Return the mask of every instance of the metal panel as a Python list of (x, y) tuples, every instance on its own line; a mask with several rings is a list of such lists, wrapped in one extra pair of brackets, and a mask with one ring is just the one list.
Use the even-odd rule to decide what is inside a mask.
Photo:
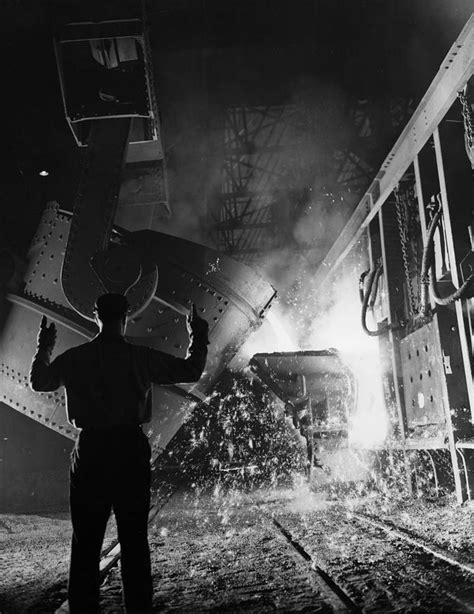
[(121, 176), (130, 129), (130, 118), (94, 122), (91, 131), (90, 145), (84, 155), (82, 174), (74, 205), (74, 211), (63, 264), (61, 279), (66, 297), (71, 306), (86, 318), (93, 319), (93, 307), (96, 297), (103, 293), (105, 289), (90, 266), (90, 259), (99, 251), (105, 249), (108, 245), (117, 206)]
[(28, 264), (25, 275), (25, 294), (33, 298), (47, 299), (57, 305), (70, 308), (61, 283), (61, 271), (71, 223), (71, 215), (60, 210), (58, 203), (53, 201), (48, 204), (44, 212), (28, 253)]
[[(446, 231), (446, 236), (448, 256), (451, 279), (455, 287), (459, 288), (461, 284), (460, 276), (458, 270), (458, 265), (451, 221), (451, 215), (446, 186), (446, 182), (440, 138), (438, 128), (434, 133), (434, 140), (436, 159), (440, 188), (443, 211), (443, 218)], [(472, 356), (467, 341), (467, 333), (464, 318), (464, 308), (462, 302), (458, 300), (455, 303), (456, 317), (464, 369), (465, 377), (462, 387), (467, 389), (465, 391), (471, 407), (471, 423), (474, 422), (474, 396), (473, 375), (471, 365)], [(462, 386), (459, 381), (458, 386)]]
[[(129, 323), (128, 340), (133, 343), (150, 346), (184, 358), (188, 342), (185, 319), (190, 303), (194, 302), (200, 312), (210, 323), (210, 345), (206, 371), (198, 383), (165, 388), (154, 387), (153, 420), (147, 428), (153, 445), (158, 449), (165, 447), (181, 425), (191, 403), (200, 401), (209, 393), (220, 374), (252, 330), (258, 326), (275, 293), (272, 287), (249, 268), (201, 245), (151, 231), (123, 233), (112, 231), (113, 242), (121, 241), (131, 247), (141, 245), (160, 270), (160, 284), (153, 299), (143, 312)], [(77, 432), (66, 421), (64, 392), (36, 394), (28, 388), (28, 374), (41, 318), (44, 314), (58, 325), (58, 337), (55, 355), (92, 338), (97, 330), (95, 325), (70, 308), (58, 281), (69, 233), (71, 214), (59, 209), (55, 202), (46, 208), (33, 242), (23, 292), (9, 295), (10, 305), (8, 316), (0, 331), (0, 400), (33, 419), (73, 439)]]
[(444, 374), (444, 368), (437, 321), (436, 319), (404, 338), (400, 343), (400, 348), (402, 367), (403, 387), (408, 427), (412, 428), (420, 425), (439, 424), (445, 424), (444, 408), (447, 401), (444, 394), (444, 388), (441, 381), (440, 374)]
[(147, 338), (147, 344), (165, 351), (184, 355), (186, 344), (185, 318), (191, 301), (195, 303), (200, 313), (209, 322), (211, 339), (208, 361), (209, 367), (193, 390), (197, 389), (204, 393), (215, 380), (215, 374), (221, 371), (235, 354), (251, 330), (259, 325), (264, 312), (275, 294), (274, 289), (250, 268), (206, 247), (178, 238), (151, 231), (140, 231), (123, 237), (128, 245), (144, 248), (150, 261), (157, 263), (159, 271), (159, 284), (154, 300), (130, 325), (129, 334), (136, 338)]
[[(73, 440), (78, 432), (67, 423), (65, 409), (65, 395), (62, 389), (55, 392), (41, 393), (35, 393), (29, 388), (28, 379), (30, 365), (36, 346), (36, 339), (42, 314), (42, 310), (35, 308), (35, 304), (32, 300), (29, 305), (12, 304), (8, 318), (0, 335), (0, 400), (14, 409)], [(56, 351), (58, 353), (85, 341), (84, 336), (58, 324), (58, 339)], [(45, 304), (45, 312), (49, 317), (50, 313)]]

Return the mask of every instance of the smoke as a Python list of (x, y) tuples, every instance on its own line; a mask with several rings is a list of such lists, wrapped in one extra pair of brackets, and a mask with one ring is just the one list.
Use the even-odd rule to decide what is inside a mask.
[(348, 262), (322, 288), (315, 280), (316, 266), (303, 253), (289, 249), (277, 251), (262, 261), (259, 271), (277, 289), (277, 298), (270, 311), (271, 318), (247, 341), (240, 353), (250, 357), (251, 353), (302, 350), (306, 349), (341, 348), (348, 351), (359, 346), (366, 339), (360, 324), (361, 307), (358, 292), (358, 278), (366, 266), (366, 259), (360, 246), (354, 249)]
[[(361, 325), (361, 307), (358, 295), (358, 277), (368, 266), (362, 250), (355, 250), (323, 288), (313, 282), (319, 264), (337, 237), (362, 193), (350, 192), (337, 169), (337, 151), (346, 149), (354, 135), (354, 125), (348, 124), (346, 110), (348, 96), (339, 88), (304, 77), (299, 79), (292, 98), (306, 127), (305, 136), (298, 141), (295, 154), (289, 154), (282, 163), (293, 185), (308, 186), (308, 198), (293, 220), (293, 225), (288, 229), (289, 216), (280, 216), (286, 226), (285, 233), (292, 239), (282, 248), (267, 255), (257, 263), (263, 275), (276, 287), (279, 297), (275, 312), (278, 325), (269, 325), (250, 339), (243, 350), (273, 352), (291, 349), (312, 349), (335, 348), (357, 377), (359, 390), (358, 409), (351, 425), (352, 440), (360, 444), (379, 442), (386, 436), (388, 425), (384, 410), (380, 356), (377, 339), (366, 336)], [(389, 92), (382, 88), (411, 80), (428, 84), (435, 74), (441, 59), (463, 26), (463, 6), (444, 5), (439, 13), (425, 3), (416, 3), (414, 11), (422, 24), (434, 24), (427, 34), (420, 26), (407, 29), (402, 55), (393, 57), (387, 65), (387, 73), (382, 81), (377, 104), (388, 101)], [(447, 48), (440, 54), (440, 43), (434, 44), (432, 32), (439, 32), (446, 17), (447, 27), (442, 37), (442, 45), (447, 39)], [(400, 66), (406, 66), (407, 78)], [(381, 136), (387, 138), (393, 135), (387, 133)], [(375, 320), (370, 325), (375, 328)]]
[[(153, 230), (165, 233), (206, 245), (212, 245), (209, 238), (207, 202), (219, 162), (216, 157), (211, 156), (215, 134), (210, 125), (210, 118), (214, 112), (207, 88), (205, 71), (206, 61), (206, 49), (166, 49), (152, 45), (157, 101), (160, 112), (162, 138), (166, 163), (166, 177), (170, 211), (168, 215), (157, 216), (154, 220)], [(163, 24), (155, 23), (155, 30), (158, 34)]]
[[(384, 441), (388, 431), (388, 420), (385, 410), (378, 338), (366, 336), (361, 324), (361, 305), (358, 286), (358, 278), (367, 265), (362, 243), (355, 247), (343, 266), (332, 275), (323, 288), (314, 281), (314, 267), (298, 253), (280, 260), (282, 255), (278, 254), (266, 263), (266, 274), (272, 281), (281, 295), (273, 309), (273, 317), (254, 334), (243, 347), (239, 355), (242, 363), (256, 353), (263, 352), (268, 353), (286, 351), (336, 349), (342, 360), (354, 375), (357, 391), (356, 408), (349, 418), (349, 441), (361, 447), (369, 447)], [(368, 327), (376, 328), (376, 321), (368, 314)]]
[(182, 196), (179, 201), (179, 206), (172, 202), (168, 211), (163, 212), (163, 214), (154, 217), (152, 229), (157, 232), (161, 232), (201, 244), (208, 245), (209, 243), (208, 237), (205, 231), (205, 218), (203, 213), (198, 211), (195, 203), (192, 199)]
[[(289, 239), (283, 247), (268, 253), (255, 264), (278, 291), (278, 302), (273, 309), (280, 331), (285, 330), (284, 337), (269, 326), (250, 339), (245, 349), (261, 346), (262, 351), (280, 351), (287, 348), (312, 349), (335, 347), (347, 356), (350, 362), (374, 362), (377, 342), (364, 334), (360, 322), (360, 306), (357, 283), (360, 273), (368, 267), (364, 247), (354, 250), (341, 268), (324, 287), (317, 287), (313, 281), (317, 267), (341, 231), (362, 194), (358, 185), (351, 188), (347, 181), (341, 180), (341, 168), (337, 168), (337, 152), (351, 146), (351, 141), (356, 135), (354, 121), (347, 112), (351, 102), (339, 79), (338, 84), (309, 74), (298, 76), (293, 83), (293, 92), (289, 100), (296, 108), (297, 121), (293, 136), (293, 147), (283, 153), (280, 168), (288, 189), (307, 188), (306, 200), (293, 217), (286, 212), (280, 213), (281, 233)], [(390, 57), (387, 66), (388, 75), (386, 85), (406, 74), (413, 79), (420, 80), (419, 71), (423, 72), (424, 81), (432, 79), (444, 54), (453, 42), (471, 13), (468, 2), (445, 3), (435, 0), (431, 3), (416, 2), (409, 6), (393, 7), (386, 13), (406, 25), (404, 44), (399, 40), (400, 32), (387, 27), (390, 43), (394, 48), (403, 47), (403, 55)], [(384, 135), (374, 132), (379, 106), (387, 93), (374, 90), (381, 96), (376, 105), (366, 109), (367, 133), (379, 138)], [(279, 205), (290, 207), (291, 203), (280, 200)], [(434, 35), (442, 37), (435, 46), (433, 39)], [(377, 116), (372, 126), (371, 111)], [(428, 58), (437, 65), (429, 66)], [(447, 48), (440, 51), (440, 44)]]
[[(209, 245), (217, 246), (216, 236), (209, 227), (213, 222), (212, 217), (222, 205), (222, 201), (213, 197), (223, 189), (223, 169), (225, 162), (223, 126), (228, 106), (248, 104), (251, 116), (253, 105), (249, 101), (258, 100), (254, 89), (259, 83), (262, 109), (269, 106), (265, 100), (279, 100), (276, 104), (287, 108), (280, 123), (274, 126), (272, 113), (261, 125), (257, 115), (249, 131), (258, 155), (249, 157), (256, 165), (255, 176), (247, 187), (250, 191), (264, 188), (265, 195), (260, 198), (260, 204), (270, 204), (273, 227), (269, 232), (278, 237), (277, 245), (316, 250), (313, 256), (319, 256), (327, 249), (331, 237), (340, 227), (345, 214), (340, 189), (333, 197), (336, 166), (332, 153), (348, 139), (350, 131), (347, 114), (347, 97), (341, 88), (328, 80), (309, 74), (295, 74), (293, 69), (302, 50), (276, 50), (285, 67), (274, 59), (275, 50), (256, 48), (246, 53), (235, 48), (219, 52), (187, 50), (157, 52), (154, 57), (156, 80), (161, 85), (157, 95), (162, 117), (163, 138), (166, 158), (171, 215), (155, 218), (154, 229)], [(309, 229), (317, 218), (325, 218), (326, 230), (322, 226), (316, 236)], [(238, 75), (223, 69), (227, 63), (232, 66), (234, 61)], [(327, 211), (338, 208), (341, 212)]]

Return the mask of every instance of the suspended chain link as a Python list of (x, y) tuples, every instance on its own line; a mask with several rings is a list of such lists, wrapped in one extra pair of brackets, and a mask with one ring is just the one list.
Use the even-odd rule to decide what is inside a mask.
[(458, 97), (462, 106), (462, 113), (464, 126), (465, 140), (466, 151), (472, 167), (474, 170), (474, 133), (472, 113), (471, 107), (465, 90), (458, 92)]
[[(417, 237), (417, 233), (413, 230), (413, 224), (410, 224), (410, 209), (412, 212), (415, 205), (415, 188), (413, 184), (408, 188), (405, 194), (406, 198), (404, 199), (406, 207), (408, 224), (408, 232), (409, 240), (411, 237), (413, 247), (412, 252), (413, 266), (415, 271), (419, 271), (419, 255), (416, 241)], [(419, 292), (416, 300), (419, 302)]]
[(472, 148), (474, 143), (474, 133), (473, 126), (472, 113), (469, 101), (465, 92), (462, 91), (458, 93), (458, 96), (462, 106), (462, 113), (463, 119), (466, 138), (466, 142), (469, 148)]
[(409, 305), (409, 317), (414, 318), (417, 312), (417, 301), (410, 272), (409, 245), (409, 222), (408, 218), (407, 203), (402, 199), (398, 185), (394, 190), (397, 220), (399, 231), (401, 246), (404, 271), (408, 293)]

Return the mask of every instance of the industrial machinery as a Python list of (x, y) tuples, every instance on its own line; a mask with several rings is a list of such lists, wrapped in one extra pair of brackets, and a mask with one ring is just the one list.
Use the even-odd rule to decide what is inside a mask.
[[(437, 75), (342, 232), (317, 271), (315, 284), (327, 287), (329, 279), (338, 271), (352, 269), (356, 280), (360, 276), (362, 326), (367, 334), (378, 338), (387, 413), (392, 428), (386, 446), (401, 454), (409, 484), (413, 485), (419, 464), (428, 464), (434, 490), (445, 487), (455, 491), (459, 501), (474, 498), (473, 300), (474, 294), (473, 253), (474, 247), (472, 234), (473, 214), (472, 172), (474, 167), (473, 123), (474, 91), (474, 15), (451, 48)], [(360, 250), (365, 251), (371, 269), (365, 272), (353, 264)], [(377, 327), (369, 327), (365, 319), (369, 310), (376, 317)]]
[[(45, 315), (59, 327), (56, 354), (92, 338), (97, 332), (92, 309), (97, 296), (105, 292), (126, 292), (131, 308), (127, 339), (183, 357), (187, 346), (185, 319), (192, 301), (210, 326), (210, 352), (205, 373), (197, 384), (157, 388), (154, 392), (153, 422), (146, 426), (155, 458), (163, 450), (182, 424), (191, 405), (205, 399), (223, 370), (253, 328), (259, 325), (275, 293), (273, 288), (246, 266), (201, 245), (152, 231), (150, 226), (157, 208), (167, 207), (166, 173), (148, 42), (140, 19), (70, 24), (58, 38), (55, 45), (66, 117), (78, 145), (84, 149), (81, 176), (73, 203), (48, 202), (30, 249), (25, 270), (19, 273), (19, 267), (3, 267), (2, 291), (6, 298), (0, 330), (0, 400), (19, 412), (70, 439), (75, 439), (78, 433), (66, 420), (64, 390), (38, 395), (29, 390), (28, 375), (41, 316)], [(134, 196), (120, 189), (129, 178), (139, 178), (141, 187)]]
[(303, 438), (308, 458), (308, 474), (319, 463), (323, 451), (346, 446), (349, 426), (349, 416), (353, 413), (357, 395), (355, 378), (350, 370), (341, 360), (335, 350), (262, 353), (254, 355), (250, 361), (250, 368), (284, 405), (284, 414)]
[[(84, 155), (82, 172), (73, 203), (48, 203), (32, 245), (25, 270), (5, 253), (0, 253), (0, 283), (8, 301), (2, 307), (0, 337), (0, 400), (36, 421), (74, 440), (76, 432), (66, 421), (63, 392), (35, 395), (28, 389), (28, 370), (42, 313), (58, 323), (58, 352), (93, 337), (92, 307), (97, 296), (106, 290), (126, 293), (132, 306), (129, 340), (181, 355), (185, 350), (185, 316), (192, 301), (210, 324), (210, 354), (206, 371), (198, 384), (155, 389), (153, 420), (148, 429), (155, 459), (177, 433), (191, 405), (204, 400), (250, 331), (259, 324), (274, 296), (274, 289), (245, 265), (200, 245), (151, 230), (156, 211), (168, 209), (166, 171), (148, 40), (139, 19), (69, 25), (55, 43), (66, 119)], [(351, 272), (355, 285), (359, 279), (361, 328), (377, 341), (389, 435), (374, 453), (400, 460), (409, 488), (415, 488), (420, 466), (428, 466), (434, 490), (454, 489), (460, 502), (474, 497), (474, 394), (472, 373), (474, 287), (473, 266), (472, 203), (474, 68), (474, 21), (472, 17), (450, 50), (435, 79), (312, 280), (312, 286), (327, 289), (338, 285), (329, 283), (343, 269)], [(333, 350), (255, 355), (250, 366), (286, 405), (286, 412), (307, 442), (309, 465), (314, 461), (314, 440), (338, 440), (344, 447), (357, 386), (349, 369)], [(126, 184), (139, 180), (140, 190), (123, 189)], [(369, 311), (378, 325), (367, 324)]]

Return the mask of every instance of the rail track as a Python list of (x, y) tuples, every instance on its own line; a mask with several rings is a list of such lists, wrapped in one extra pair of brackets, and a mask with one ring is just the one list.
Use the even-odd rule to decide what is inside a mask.
[(287, 540), (298, 554), (310, 565), (310, 569), (314, 571), (327, 588), (326, 594), (333, 603), (335, 598), (340, 601), (340, 607), (335, 608), (339, 611), (344, 610), (352, 612), (362, 612), (362, 610), (351, 598), (340, 585), (339, 585), (315, 562), (310, 554), (303, 548), (299, 542), (295, 541), (289, 531), (284, 527), (275, 519), (273, 519), (273, 524)]
[[(323, 528), (301, 530), (299, 523), (289, 518), (283, 521), (273, 517), (271, 522), (326, 586), (335, 593), (348, 612), (474, 612), (474, 566), (459, 559), (451, 553), (391, 523), (367, 514), (351, 512), (347, 515), (340, 514), (334, 519), (340, 527), (339, 534), (345, 534), (346, 543), (335, 549), (325, 551), (324, 545), (331, 530), (331, 523), (326, 521)], [(366, 547), (348, 547), (345, 557), (341, 554), (348, 542), (358, 541), (365, 546), (369, 545), (373, 555), (368, 555)], [(384, 545), (382, 556), (373, 556), (377, 543)], [(326, 533), (326, 540), (321, 540), (321, 531)]]
[[(160, 582), (171, 576), (174, 590), (161, 596), (160, 611), (167, 611), (168, 599), (175, 600), (169, 607), (175, 611), (192, 611), (191, 603), (195, 604), (195, 611), (219, 611), (266, 612), (265, 604), (273, 599), (273, 606), (267, 611), (299, 611), (301, 602), (319, 612), (387, 612), (474, 613), (474, 565), (386, 520), (360, 512), (349, 512), (330, 507), (319, 512), (289, 513), (280, 507), (277, 499), (269, 507), (266, 503), (241, 507), (242, 523), (233, 536), (230, 547), (223, 536), (216, 540), (200, 541), (196, 547), (192, 546), (193, 535), (203, 526), (193, 527), (194, 520), (188, 519), (180, 542), (164, 540), (158, 544), (162, 549), (161, 559), (153, 565), (160, 568)], [(114, 568), (120, 556), (117, 544), (111, 544), (104, 554), (101, 564), (102, 573), (117, 600), (104, 610), (106, 614), (118, 611), (119, 573)], [(169, 485), (160, 492), (151, 511), (151, 524), (161, 523), (170, 509), (179, 523), (183, 502), (173, 500), (178, 489)], [(229, 565), (224, 554), (226, 548), (239, 550), (236, 566)], [(209, 508), (203, 514), (210, 521), (209, 528), (220, 522), (218, 513)], [(193, 586), (184, 571), (193, 568)], [(210, 582), (214, 588), (211, 597), (205, 593)], [(280, 574), (278, 583), (268, 580), (275, 573)], [(292, 602), (287, 601), (289, 589), (295, 592)], [(270, 552), (273, 557), (270, 565), (264, 566)], [(229, 611), (223, 608), (229, 599)]]
[[(116, 537), (103, 549), (100, 562), (100, 572), (102, 584), (106, 580), (109, 573), (117, 564), (120, 558), (120, 544)], [(152, 498), (152, 503), (149, 515), (149, 524), (153, 523), (162, 509), (170, 500), (175, 492), (177, 487), (173, 484), (164, 483), (154, 494)], [(60, 613), (68, 611), (67, 600), (65, 600), (57, 607), (56, 612)], [(50, 590), (54, 591), (54, 587)]]
[(404, 540), (425, 551), (435, 557), (470, 574), (474, 574), (474, 565), (462, 561), (457, 558), (451, 553), (433, 544), (429, 544), (421, 538), (414, 535), (406, 529), (399, 527), (392, 523), (377, 518), (371, 515), (352, 512), (353, 516), (358, 519), (373, 526), (381, 529), (390, 535), (394, 535), (398, 538)]

